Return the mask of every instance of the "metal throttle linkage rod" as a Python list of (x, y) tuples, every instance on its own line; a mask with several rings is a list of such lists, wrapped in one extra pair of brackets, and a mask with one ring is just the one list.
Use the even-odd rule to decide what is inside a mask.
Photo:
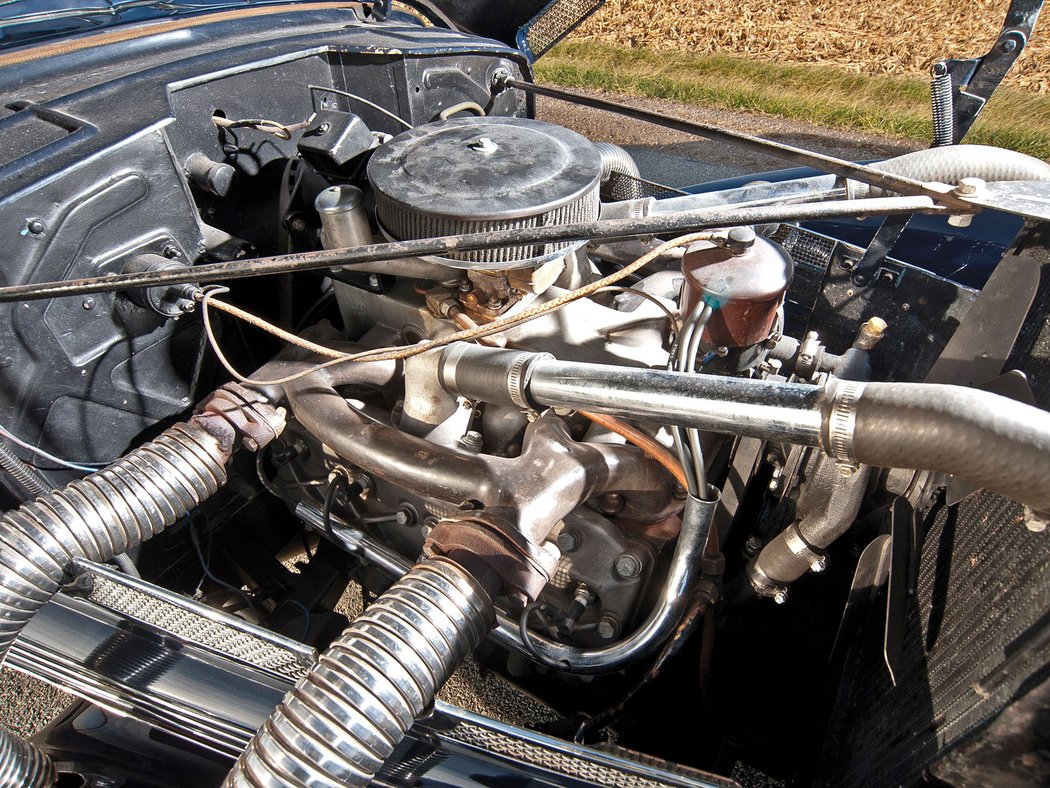
[[(313, 251), (144, 272), (134, 272), (42, 283), (32, 283), (0, 287), (0, 302), (36, 300), (177, 284), (201, 284), (266, 275), (281, 274), (337, 267), (361, 267), (401, 259), (527, 245), (585, 240), (604, 240), (686, 233), (733, 226), (846, 217), (908, 214), (913, 213), (944, 214), (952, 212), (940, 197), (906, 196), (820, 202), (799, 205), (721, 206), (674, 214), (529, 228), (518, 228), (368, 245), (350, 248)], [(966, 205), (963, 212), (974, 213), (975, 207)]]
[(855, 163), (783, 143), (727, 129), (641, 109), (572, 91), (540, 85), (512, 78), (509, 73), (502, 71), (496, 74), (493, 81), (496, 89), (512, 88), (582, 106), (586, 106), (716, 141), (720, 141), (807, 167), (844, 177), (899, 194), (928, 196), (946, 205), (961, 209), (965, 212), (973, 212), (973, 206), (949, 193), (917, 180), (880, 171), (870, 166)]

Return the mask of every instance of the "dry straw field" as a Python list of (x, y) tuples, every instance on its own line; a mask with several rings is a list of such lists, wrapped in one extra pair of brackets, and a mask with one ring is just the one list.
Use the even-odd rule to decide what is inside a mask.
[[(572, 38), (586, 38), (617, 46), (664, 51), (740, 55), (782, 63), (826, 63), (860, 73), (924, 76), (932, 62), (944, 56), (969, 57), (985, 53), (996, 39), (1010, 0), (684, 0), (609, 0)], [(1050, 94), (1050, 11), (1046, 11), (1029, 45), (1004, 84), (1034, 92)]]

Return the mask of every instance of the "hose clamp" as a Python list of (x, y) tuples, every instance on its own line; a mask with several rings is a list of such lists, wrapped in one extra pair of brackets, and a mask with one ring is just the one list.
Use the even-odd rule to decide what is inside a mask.
[(827, 449), (832, 458), (841, 463), (853, 466), (857, 465), (853, 451), (853, 439), (856, 420), (856, 410), (865, 385), (863, 382), (840, 380), (835, 383), (831, 393), (831, 401), (827, 421)]
[(748, 564), (745, 571), (747, 579), (756, 595), (762, 597), (776, 600), (780, 598), (786, 601), (787, 587), (778, 583), (770, 578), (758, 564), (757, 560), (753, 559)]
[(439, 382), (446, 392), (454, 395), (459, 393), (456, 383), (457, 364), (469, 345), (468, 343), (455, 343), (448, 346), (441, 351), (441, 355), (438, 372)]
[(823, 554), (809, 545), (799, 530), (798, 523), (793, 523), (784, 533), (786, 546), (790, 552), (806, 564), (812, 572), (822, 572), (826, 565), (826, 559)]
[(528, 388), (532, 365), (539, 361), (553, 360), (554, 356), (549, 353), (540, 353), (522, 352), (510, 362), (506, 380), (508, 394), (512, 402), (517, 406), (526, 410), (536, 410), (535, 405), (528, 399)]

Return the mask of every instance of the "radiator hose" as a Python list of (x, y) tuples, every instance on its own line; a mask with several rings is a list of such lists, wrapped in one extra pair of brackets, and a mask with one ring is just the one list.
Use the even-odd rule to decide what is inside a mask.
[[(889, 174), (907, 177), (925, 182), (958, 183), (964, 178), (979, 178), (987, 182), (1010, 181), (1050, 180), (1050, 164), (1031, 156), (1007, 149), (980, 145), (949, 145), (914, 152), (873, 164), (873, 168)], [(862, 184), (851, 184), (857, 197), (879, 197), (888, 194), (884, 190)]]
[(276, 788), (280, 786), (361, 786), (369, 783), (413, 723), (431, 704), (437, 691), (496, 623), (490, 595), (459, 565), (441, 557), (418, 564), (391, 587), (361, 615), (322, 653), (314, 667), (287, 695), (251, 741), (224, 782), (226, 787)]
[(958, 476), (1027, 505), (1040, 515), (1050, 514), (1050, 412), (991, 393), (959, 386), (896, 382), (865, 383), (834, 379), (820, 386), (559, 361), (523, 351), (508, 351), (456, 343), (441, 350), (440, 384), (448, 391), (472, 399), (500, 404), (517, 400), (533, 403), (535, 407), (559, 407), (617, 414), (621, 417), (653, 420), (710, 431), (817, 446), (842, 463), (934, 471)]

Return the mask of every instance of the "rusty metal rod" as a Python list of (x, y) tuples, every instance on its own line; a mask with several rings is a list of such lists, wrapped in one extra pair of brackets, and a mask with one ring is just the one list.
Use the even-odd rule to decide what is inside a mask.
[[(799, 205), (770, 205), (738, 208), (721, 206), (676, 214), (528, 228), (517, 228), (413, 240), (388, 242), (353, 248), (330, 249), (191, 266), (185, 268), (122, 274), (0, 287), (0, 302), (36, 300), (177, 284), (203, 284), (257, 276), (291, 273), (335, 267), (349, 267), (360, 270), (383, 271), (376, 264), (396, 260), (543, 243), (619, 239), (651, 235), (664, 236), (731, 226), (846, 217), (920, 213), (943, 214), (948, 211), (928, 196), (829, 201)], [(977, 210), (968, 205), (966, 213)]]
[(653, 112), (581, 93), (518, 80), (501, 74), (496, 86), (505, 86), (575, 104), (602, 110), (712, 140), (723, 142), (797, 164), (848, 178), (893, 192), (908, 195), (925, 195), (951, 206), (972, 212), (968, 204), (950, 194), (946, 194), (918, 180), (882, 172), (874, 168), (783, 143), (720, 127)]

